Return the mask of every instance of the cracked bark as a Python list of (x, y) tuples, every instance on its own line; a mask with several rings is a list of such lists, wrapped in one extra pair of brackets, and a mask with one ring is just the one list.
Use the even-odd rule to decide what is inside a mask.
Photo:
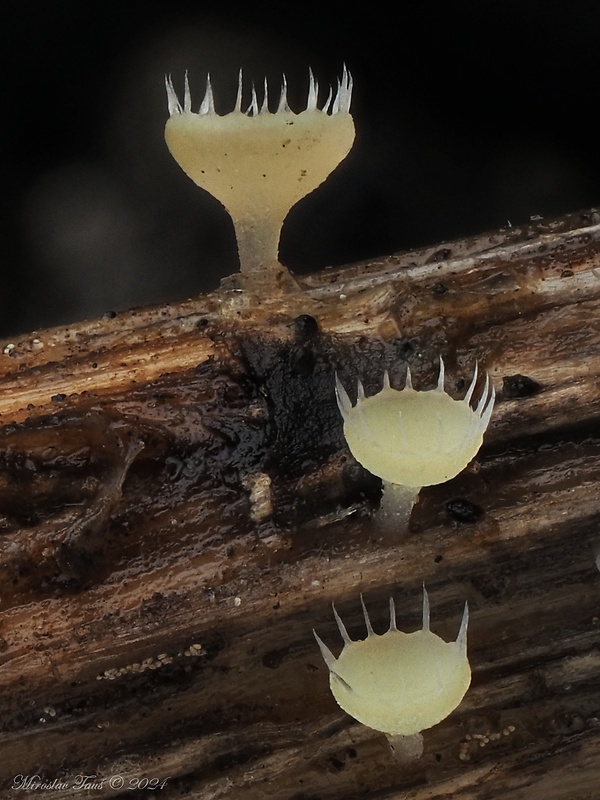
[[(580, 800), (596, 797), (600, 751), (600, 577), (594, 561), (600, 511), (598, 492), (600, 441), (600, 215), (592, 211), (308, 276), (301, 293), (273, 297), (230, 288), (188, 301), (25, 335), (3, 343), (0, 358), (0, 784), (8, 791), (17, 775), (60, 781), (53, 798), (81, 797), (76, 775), (97, 775), (88, 797), (133, 797), (147, 779), (167, 780), (160, 796), (215, 798), (436, 798)], [(334, 370), (349, 387), (360, 375), (369, 394), (380, 388), (384, 368), (399, 388), (409, 363), (416, 389), (435, 385), (438, 355), (445, 357), (449, 391), (461, 397), (476, 359), (490, 373), (500, 397), (477, 462), (448, 484), (423, 489), (407, 537), (382, 533), (372, 513), (379, 503), (380, 483), (356, 464), (345, 448), (333, 390)], [(418, 628), (423, 581), (431, 594), (433, 630), (446, 638), (455, 636), (464, 600), (469, 599), (472, 685), (458, 711), (424, 735), (425, 755), (411, 766), (396, 764), (384, 736), (356, 723), (336, 707), (312, 632), (313, 626), (336, 654), (341, 646), (329, 604), (334, 600), (354, 639), (363, 635), (358, 595), (364, 592), (376, 631), (386, 629), (389, 594), (396, 598), (399, 628)], [(19, 796), (40, 797), (40, 790), (28, 787)]]

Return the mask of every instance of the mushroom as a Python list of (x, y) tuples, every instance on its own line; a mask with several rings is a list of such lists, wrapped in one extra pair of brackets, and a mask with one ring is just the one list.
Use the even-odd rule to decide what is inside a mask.
[(358, 462), (372, 473), (382, 478), (383, 490), (380, 518), (386, 526), (406, 526), (421, 487), (446, 482), (462, 471), (478, 452), (494, 406), (495, 391), (487, 374), (482, 394), (474, 409), (470, 405), (478, 375), (477, 365), (470, 385), (463, 400), (454, 400), (444, 389), (444, 362), (440, 356), (439, 380), (436, 389), (417, 392), (412, 386), (411, 373), (408, 367), (404, 389), (400, 391), (391, 388), (389, 376), (385, 371), (382, 391), (368, 398), (359, 379), (356, 406), (352, 404), (346, 391), (336, 375), (335, 384), (338, 406), (344, 421), (344, 433), (349, 449)]
[(337, 659), (315, 632), (315, 637), (330, 674), (330, 687), (335, 699), (342, 709), (360, 722), (385, 734), (394, 748), (403, 752), (405, 757), (418, 757), (422, 751), (422, 731), (431, 727), (447, 717), (461, 702), (470, 684), (471, 674), (467, 653), (468, 606), (466, 602), (457, 640), (448, 643), (430, 631), (430, 609), (427, 591), (423, 588), (423, 628), (410, 634), (397, 630), (394, 601), (390, 597), (390, 626), (384, 635), (374, 633), (362, 596), (361, 600), (367, 631), (367, 639), (351, 641), (344, 624), (333, 605), (333, 612), (345, 646)]
[(281, 227), (291, 207), (321, 184), (350, 151), (355, 137), (354, 122), (349, 112), (352, 92), (352, 78), (345, 66), (334, 96), (331, 90), (323, 108), (318, 107), (318, 85), (310, 70), (307, 106), (297, 114), (290, 109), (287, 99), (287, 84), (285, 75), (276, 112), (269, 111), (267, 83), (265, 78), (263, 102), (259, 105), (254, 85), (248, 111), (242, 112), (242, 71), (239, 75), (237, 98), (233, 111), (224, 115), (216, 114), (210, 75), (207, 79), (206, 93), (197, 113), (192, 112), (190, 91), (186, 73), (183, 109), (169, 76), (165, 79), (170, 117), (165, 126), (165, 139), (169, 150), (184, 172), (199, 186), (207, 190), (223, 204), (233, 220), (238, 244), (241, 272), (245, 279), (241, 284), (276, 288), (289, 288), (294, 283), (277, 259)]

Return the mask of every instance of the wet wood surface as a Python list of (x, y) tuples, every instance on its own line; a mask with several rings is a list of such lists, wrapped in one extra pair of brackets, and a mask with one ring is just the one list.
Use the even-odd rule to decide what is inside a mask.
[[(264, 798), (276, 800), (348, 800), (352, 798), (598, 800), (600, 787), (600, 575), (595, 562), (600, 530), (600, 215), (592, 211), (308, 276), (299, 292), (279, 297), (231, 288), (182, 303), (130, 312), (6, 340), (0, 353), (0, 796)], [(490, 374), (499, 395), (477, 462), (448, 484), (423, 489), (407, 534), (386, 534), (376, 522), (381, 483), (358, 466), (346, 449), (334, 394), (334, 371), (351, 391), (360, 376), (368, 394), (379, 390), (385, 368), (400, 389), (409, 364), (418, 390), (435, 386), (439, 354), (446, 362), (448, 392), (462, 398), (476, 362)], [(342, 646), (330, 607), (333, 600), (354, 639), (365, 636), (358, 596), (363, 593), (377, 632), (387, 628), (389, 595), (395, 597), (400, 629), (418, 628), (423, 582), (430, 592), (433, 630), (445, 638), (455, 638), (465, 598), (471, 610), (468, 650), (474, 679), (464, 701), (449, 718), (425, 733), (425, 755), (410, 766), (397, 763), (384, 736), (355, 722), (336, 706), (312, 631), (313, 627), (337, 655)]]

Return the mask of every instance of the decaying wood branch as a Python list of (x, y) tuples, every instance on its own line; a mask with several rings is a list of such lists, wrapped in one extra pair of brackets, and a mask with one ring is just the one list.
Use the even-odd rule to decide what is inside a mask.
[[(355, 797), (580, 800), (598, 798), (600, 775), (600, 576), (593, 560), (599, 525), (600, 385), (600, 215), (594, 211), (322, 273), (305, 279), (305, 292), (269, 298), (229, 288), (183, 303), (131, 312), (5, 341), (0, 356), (0, 677), (1, 685), (0, 782), (7, 797), (21, 774), (54, 783), (52, 798), (81, 798), (77, 775), (97, 776), (85, 797), (146, 797), (144, 780), (157, 779), (162, 797), (348, 800)], [(449, 390), (459, 397), (476, 361), (490, 372), (500, 396), (478, 462), (448, 484), (423, 489), (406, 536), (383, 534), (372, 514), (379, 501), (380, 483), (356, 464), (345, 447), (333, 389), (334, 370), (349, 387), (361, 375), (368, 394), (380, 388), (384, 368), (399, 387), (409, 364), (417, 389), (434, 386), (439, 354), (445, 358)], [(425, 755), (411, 766), (397, 764), (384, 737), (352, 720), (335, 705), (311, 628), (338, 653), (332, 599), (355, 637), (363, 636), (358, 593), (364, 593), (377, 631), (386, 628), (389, 594), (395, 595), (401, 628), (418, 627), (422, 582), (430, 592), (433, 630), (448, 638), (455, 636), (464, 600), (469, 599), (472, 685), (458, 711), (425, 734)], [(40, 797), (45, 790), (22, 784), (18, 797)]]

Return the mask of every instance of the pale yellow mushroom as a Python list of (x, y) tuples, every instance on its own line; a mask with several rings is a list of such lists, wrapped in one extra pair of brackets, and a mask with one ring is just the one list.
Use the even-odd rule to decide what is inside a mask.
[(330, 674), (330, 687), (336, 701), (348, 714), (369, 727), (386, 734), (391, 743), (413, 757), (420, 755), (422, 750), (421, 732), (444, 720), (461, 702), (470, 684), (471, 674), (467, 653), (468, 607), (466, 603), (456, 642), (446, 642), (430, 630), (430, 612), (428, 594), (423, 589), (423, 628), (410, 634), (397, 630), (394, 601), (390, 598), (390, 627), (384, 635), (374, 633), (364, 602), (361, 600), (367, 631), (367, 639), (352, 641), (334, 606), (333, 612), (345, 646), (337, 659), (314, 631), (314, 634)]
[(166, 124), (165, 139), (171, 153), (184, 172), (199, 186), (207, 190), (223, 204), (232, 218), (236, 233), (242, 274), (255, 285), (267, 283), (276, 286), (287, 273), (278, 262), (278, 250), (281, 227), (291, 207), (321, 184), (351, 150), (355, 134), (354, 123), (349, 112), (352, 92), (352, 77), (345, 67), (334, 97), (330, 88), (329, 96), (322, 108), (318, 107), (318, 86), (311, 71), (306, 109), (296, 114), (288, 105), (285, 75), (276, 112), (269, 111), (266, 79), (263, 100), (260, 105), (253, 85), (251, 105), (246, 112), (242, 112), (242, 74), (240, 70), (237, 98), (233, 111), (222, 116), (215, 112), (212, 87), (208, 76), (205, 96), (197, 113), (191, 111), (191, 96), (186, 74), (183, 108), (180, 103), (170, 78), (166, 82), (170, 117)]
[(358, 386), (357, 403), (353, 406), (343, 386), (336, 376), (336, 393), (338, 405), (344, 420), (344, 434), (349, 448), (356, 460), (383, 481), (383, 494), (380, 515), (383, 523), (396, 527), (406, 525), (421, 487), (446, 482), (461, 472), (476, 455), (481, 446), (494, 406), (495, 392), (487, 374), (483, 393), (474, 409), (470, 405), (477, 379), (477, 365), (465, 398), (455, 401), (444, 389), (444, 364), (441, 358), (437, 388), (427, 391), (413, 390), (410, 369), (407, 369), (405, 388), (399, 391), (392, 388), (386, 371), (382, 391), (366, 398), (360, 380)]

